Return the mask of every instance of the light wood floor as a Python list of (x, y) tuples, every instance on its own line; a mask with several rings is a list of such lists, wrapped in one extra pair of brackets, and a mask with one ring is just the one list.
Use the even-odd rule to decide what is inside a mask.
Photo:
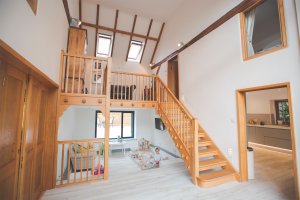
[(166, 160), (162, 161), (160, 168), (151, 169), (142, 171), (128, 156), (124, 156), (120, 153), (113, 153), (110, 159), (110, 177), (108, 181), (102, 181), (55, 189), (48, 191), (43, 195), (42, 199), (47, 200), (67, 199), (78, 200), (94, 199), (109, 200), (148, 200), (152, 199), (159, 200), (188, 200), (192, 199), (223, 200), (235, 200), (239, 199), (248, 200), (272, 200), (295, 199), (294, 194), (292, 159), (291, 155), (255, 148), (255, 165), (256, 171), (255, 173), (256, 179), (245, 183), (234, 182), (225, 184), (214, 188), (205, 189), (194, 186), (191, 181), (191, 178), (181, 159), (171, 157), (170, 160)]

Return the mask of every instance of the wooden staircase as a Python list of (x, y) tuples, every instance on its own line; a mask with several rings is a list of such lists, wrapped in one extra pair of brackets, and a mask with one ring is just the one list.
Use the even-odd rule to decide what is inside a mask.
[(193, 177), (193, 182), (200, 187), (210, 187), (237, 180), (237, 173), (230, 163), (218, 148), (205, 131), (182, 104), (182, 103), (178, 101), (169, 89), (159, 79), (158, 84), (158, 101), (157, 112), (162, 119), (165, 125), (181, 155), (188, 169)]
[[(185, 164), (192, 176), (193, 183), (202, 187), (210, 187), (230, 181), (237, 180), (236, 172), (228, 161), (198, 122), (187, 109), (174, 95), (158, 76), (123, 72), (115, 71), (111, 71), (111, 59), (98, 58), (79, 55), (75, 55), (62, 52), (61, 58), (60, 87), (59, 89), (58, 112), (59, 117), (70, 105), (91, 106), (96, 106), (105, 114), (105, 118), (109, 119), (109, 115), (111, 107), (118, 108), (155, 108), (163, 121)], [(104, 157), (105, 163), (108, 163), (109, 121), (105, 119), (105, 136), (104, 145), (105, 153)], [(104, 179), (108, 179), (108, 165), (104, 165)], [(93, 81), (94, 75), (102, 77), (102, 81)], [(101, 62), (101, 69), (95, 69), (95, 66), (99, 66)]]

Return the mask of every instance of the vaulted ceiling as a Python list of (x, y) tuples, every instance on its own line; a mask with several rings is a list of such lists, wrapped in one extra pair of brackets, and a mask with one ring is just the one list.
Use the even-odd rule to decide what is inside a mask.
[(85, 0), (83, 1), (95, 2), (93, 3), (104, 5), (113, 8), (119, 9), (126, 12), (133, 14), (135, 14), (149, 18), (154, 18), (152, 19), (158, 20), (162, 22), (166, 22), (175, 12), (176, 10), (180, 5), (189, 0)]

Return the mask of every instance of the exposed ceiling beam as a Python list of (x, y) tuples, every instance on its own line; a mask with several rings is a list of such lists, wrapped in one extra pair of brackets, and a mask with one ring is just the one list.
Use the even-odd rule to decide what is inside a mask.
[(65, 10), (68, 21), (68, 25), (71, 19), (69, 8), (67, 0), (62, 0), (63, 2), (63, 3)]
[[(114, 30), (114, 28), (111, 28), (99, 25), (98, 28), (99, 29), (100, 29), (104, 30), (118, 33), (127, 35), (131, 36), (132, 35), (134, 37), (144, 38), (144, 39), (148, 38), (148, 40), (158, 41), (158, 38), (151, 37), (147, 37), (147, 36), (135, 33), (133, 33), (126, 31), (120, 30), (118, 29)], [(85, 22), (82, 22), (82, 25), (90, 27), (97, 28), (97, 25)]]
[[(146, 38), (143, 51), (141, 57), (140, 64), (142, 62), (144, 54), (147, 44), (148, 39)], [(153, 19), (151, 19), (148, 29), (147, 33), (147, 37), (149, 37), (149, 36), (151, 29), (153, 21)]]
[(96, 17), (96, 24), (97, 28), (95, 30), (95, 42), (94, 55), (96, 58), (97, 52), (97, 45), (98, 33), (99, 19), (99, 13), (100, 7), (98, 3), (97, 5), (97, 10), (96, 14), (97, 12)]
[(132, 33), (130, 36), (130, 38), (127, 52), (126, 57), (126, 62), (128, 59), (128, 57), (130, 49), (132, 38), (133, 36), (132, 35), (134, 32), (135, 27), (136, 23), (137, 15), (135, 15), (134, 18), (132, 29), (131, 33)]
[(167, 61), (174, 57), (184, 50), (189, 47), (196, 42), (217, 28), (233, 17), (237, 14), (238, 14), (245, 11), (253, 6), (261, 3), (265, 1), (266, 0), (245, 0), (243, 1), (228, 12), (209, 26), (192, 39), (187, 43), (179, 49), (175, 51), (157, 63), (150, 68), (153, 69), (154, 69), (162, 64)]
[(114, 48), (115, 40), (116, 31), (117, 27), (118, 17), (119, 10), (116, 10), (115, 18), (114, 27), (113, 35), (112, 46), (111, 53), (111, 57), (113, 57), (113, 54), (114, 50), (113, 52)]
[(160, 41), (162, 34), (165, 24), (164, 22), (161, 27), (161, 28), (158, 39), (156, 43), (155, 48), (153, 52), (152, 57), (150, 63), (150, 64), (153, 63), (154, 57), (157, 50), (158, 45)]

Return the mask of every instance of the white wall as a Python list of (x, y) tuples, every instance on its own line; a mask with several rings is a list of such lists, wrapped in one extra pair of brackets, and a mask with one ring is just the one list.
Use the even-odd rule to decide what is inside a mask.
[[(100, 110), (96, 107), (90, 107), (70, 106), (64, 113), (60, 120), (59, 127), (59, 140), (74, 140), (87, 139), (91, 139), (95, 138), (95, 116), (96, 110)], [(118, 111), (135, 111), (135, 126), (134, 130), (136, 139), (144, 138), (152, 141), (152, 137), (154, 130), (154, 124), (153, 109), (112, 109)]]
[(296, 7), (297, 17), (298, 23), (298, 27), (299, 39), (300, 41), (300, 1), (299, 0), (295, 0)]
[[(174, 143), (168, 131), (167, 130), (161, 131), (163, 130), (154, 129), (154, 132), (152, 142), (153, 145), (158, 146), (178, 156), (180, 156), (180, 155), (177, 148)], [(153, 116), (154, 114), (154, 118), (160, 118), (154, 111)]]
[[(141, 64), (134, 62), (126, 62), (126, 56), (128, 48), (130, 37), (131, 36), (127, 35), (117, 33), (115, 37), (115, 43), (113, 55), (113, 60), (112, 66), (114, 70), (118, 70), (130, 72), (141, 73), (152, 73), (149, 66), (153, 51), (155, 47), (155, 42), (151, 40), (148, 40), (143, 59)], [(103, 6), (100, 3), (99, 18), (99, 25), (114, 28), (115, 14), (117, 8), (115, 9)], [(97, 6), (93, 1), (82, 1), (82, 21), (87, 22), (92, 24), (96, 24), (96, 20)], [(119, 10), (119, 14), (118, 18), (117, 29), (129, 32), (131, 32), (134, 18), (134, 14), (130, 14)], [(134, 33), (146, 35), (147, 33), (148, 27), (151, 19), (146, 18), (138, 15), (137, 19)], [(95, 33), (96, 29), (84, 26), (81, 27), (88, 30), (88, 55), (94, 56), (95, 46)], [(78, 5), (78, 0), (71, 0), (68, 1), (71, 15), (72, 16), (79, 18)], [(158, 37), (162, 23), (157, 21), (153, 21), (152, 27), (150, 33), (150, 37)], [(99, 30), (100, 33), (109, 34), (113, 33), (109, 31)], [(138, 40), (144, 42), (145, 39), (133, 37), (134, 40)]]
[[(242, 51), (239, 15), (236, 16), (180, 54), (179, 57), (180, 91), (181, 99), (184, 95), (185, 103), (191, 112), (197, 117), (201, 124), (227, 157), (227, 148), (233, 148), (232, 162), (233, 166), (238, 170), (238, 138), (237, 125), (236, 98), (235, 91), (240, 88), (245, 88), (283, 82), (290, 82), (293, 106), (294, 120), (295, 139), (297, 147), (300, 148), (300, 124), (296, 122), (300, 121), (300, 58), (298, 34), (294, 0), (284, 0), (285, 19), (287, 32), (287, 47), (279, 51), (254, 59), (244, 62), (242, 59)], [(164, 36), (158, 52), (158, 58), (163, 58), (176, 49), (175, 45), (180, 41), (186, 42), (229, 10), (238, 4), (241, 0), (226, 0), (222, 1), (216, 0), (205, 0), (201, 1), (191, 0), (185, 3), (171, 20), (167, 21)], [(297, 155), (297, 161), (299, 167), (300, 165), (300, 154), (298, 150)], [(166, 70), (163, 67), (162, 73)]]
[(246, 97), (247, 113), (254, 114), (272, 114), (271, 103), (271, 101), (277, 100), (288, 99), (288, 95), (287, 90), (286, 88), (277, 88), (279, 89), (265, 90), (260, 91), (248, 92), (246, 93)]
[(0, 0), (0, 38), (44, 73), (49, 77), (56, 82), (58, 83), (60, 62), (60, 50), (66, 48), (68, 24), (62, 1), (60, 0), (53, 0), (49, 1), (43, 0), (38, 1), (37, 15), (35, 16), (27, 2), (23, 0)]

